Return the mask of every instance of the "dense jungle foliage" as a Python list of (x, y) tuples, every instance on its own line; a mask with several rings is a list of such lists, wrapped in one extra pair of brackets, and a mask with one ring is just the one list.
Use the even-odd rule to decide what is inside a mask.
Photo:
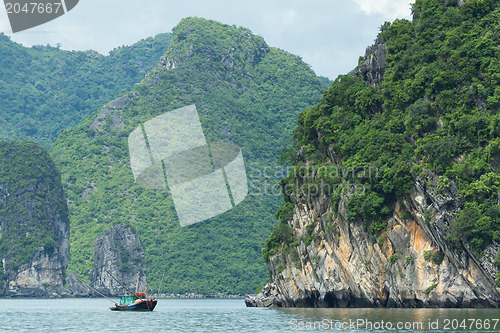
[(8, 36), (0, 32), (0, 140), (22, 140), (36, 142), (48, 148), (56, 139), (62, 129), (74, 126), (94, 113), (99, 107), (113, 99), (118, 95), (129, 90), (145, 76), (158, 62), (170, 40), (170, 34), (162, 34), (142, 40), (131, 46), (125, 46), (114, 49), (106, 57), (94, 51), (63, 51), (59, 47), (45, 46), (35, 46), (28, 48), (11, 41)]
[[(64, 130), (52, 147), (51, 154), (60, 169), (68, 197), (71, 226), (71, 256), (68, 270), (86, 278), (93, 263), (93, 241), (111, 225), (130, 222), (137, 230), (146, 252), (145, 257), (150, 285), (156, 291), (164, 271), (163, 292), (240, 293), (252, 292), (267, 280), (267, 269), (261, 258), (261, 248), (276, 222), (274, 213), (283, 199), (275, 188), (278, 180), (284, 175), (278, 164), (279, 155), (296, 124), (298, 114), (318, 102), (323, 91), (322, 82), (299, 57), (268, 46), (261, 37), (254, 35), (247, 29), (196, 18), (183, 19), (173, 30), (172, 40), (162, 60), (145, 81), (123, 96), (130, 101), (128, 105), (102, 114), (98, 113), (82, 122), (73, 129)], [(207, 142), (232, 141), (242, 148), (249, 182), (249, 195), (241, 204), (220, 216), (184, 228), (180, 227), (169, 191), (143, 189), (135, 184), (129, 161), (128, 136), (138, 126), (158, 115), (190, 104), (196, 104)]]
[(341, 74), (324, 94), (320, 103), (299, 115), (299, 124), (293, 132), (293, 145), (285, 149), (282, 159), (305, 171), (297, 177), (293, 174), (282, 180), (281, 185), (288, 185), (284, 203), (277, 215), (282, 221), (276, 228), (263, 251), (266, 261), (283, 242), (287, 245), (294, 241), (286, 222), (293, 212), (290, 208), (290, 193), (307, 193), (310, 188), (328, 188), (335, 209), (341, 194), (352, 188), (352, 184), (361, 184), (366, 191), (358, 191), (348, 200), (348, 218), (362, 220), (374, 235), (385, 230), (387, 217), (393, 212), (395, 201), (410, 193), (417, 180), (445, 191), (455, 184), (464, 207), (449, 228), (448, 242), (460, 248), (465, 242), (479, 253), (489, 244), (500, 240), (500, 2), (492, 0), (469, 0), (459, 7), (457, 1), (417, 0), (413, 7), (414, 21), (398, 20), (383, 25), (380, 32), (388, 51), (383, 84), (371, 86), (358, 76)]

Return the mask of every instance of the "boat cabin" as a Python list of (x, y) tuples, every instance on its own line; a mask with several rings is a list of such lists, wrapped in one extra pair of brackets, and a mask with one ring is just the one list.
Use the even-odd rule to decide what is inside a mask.
[(136, 300), (140, 299), (141, 300), (146, 298), (146, 293), (137, 293), (133, 295), (121, 296), (120, 299), (120, 304), (125, 305), (133, 304)]

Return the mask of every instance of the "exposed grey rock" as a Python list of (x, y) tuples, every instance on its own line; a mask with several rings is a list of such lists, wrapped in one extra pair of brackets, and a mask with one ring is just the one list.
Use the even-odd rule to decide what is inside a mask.
[(69, 296), (70, 292), (63, 287), (64, 283), (64, 276), (66, 267), (59, 258), (59, 252), (58, 248), (51, 250), (55, 252), (49, 253), (41, 246), (29, 262), (20, 266), (13, 279), (9, 279), (7, 288), (2, 295), (12, 297), (60, 297)]
[(105, 125), (109, 123), (110, 129), (113, 131), (118, 131), (122, 130), (125, 126), (122, 120), (122, 109), (130, 104), (130, 98), (127, 96), (121, 96), (102, 107), (97, 116), (89, 127), (89, 130), (96, 131), (101, 129)]
[(105, 234), (97, 238), (94, 243), (94, 265), (90, 274), (91, 286), (95, 288), (104, 294), (111, 295), (119, 295), (123, 293), (125, 289), (119, 283), (125, 284), (131, 291), (135, 291), (136, 284), (138, 275), (143, 288), (146, 283), (146, 267), (144, 261), (144, 250), (136, 231), (132, 226), (125, 224), (119, 224), (108, 229)]
[(355, 72), (355, 75), (361, 77), (366, 81), (368, 85), (377, 86), (383, 82), (383, 77), (386, 70), (387, 45), (384, 42), (381, 36), (378, 36), (373, 45), (367, 47), (364, 58), (364, 61), (361, 62)]
[(245, 299), (245, 303), (247, 307), (279, 307), (283, 306), (283, 302), (278, 292), (272, 284), (268, 284), (262, 288), (260, 293), (256, 295), (250, 295)]
[(494, 242), (493, 244), (488, 246), (484, 251), (484, 255), (481, 257), (479, 259), (481, 266), (487, 271), (490, 276), (495, 277), (499, 271), (498, 267), (494, 262), (494, 260), (497, 256), (500, 251), (500, 246), (498, 243)]
[(466, 3), (464, 2), (467, 0), (445, 0), (445, 6), (462, 6), (462, 5)]
[(66, 278), (67, 287), (71, 293), (73, 297), (87, 297), (92, 295), (90, 288), (89, 288), (79, 281), (79, 280), (76, 274), (72, 273)]

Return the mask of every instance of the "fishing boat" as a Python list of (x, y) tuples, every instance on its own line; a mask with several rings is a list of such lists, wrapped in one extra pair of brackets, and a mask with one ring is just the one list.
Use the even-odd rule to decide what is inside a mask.
[[(136, 292), (132, 294), (129, 288), (123, 283), (119, 281), (109, 272), (108, 272), (119, 284), (123, 286), (125, 290), (129, 292), (129, 295), (121, 296), (119, 303), (115, 303), (115, 307), (110, 307), (110, 310), (115, 311), (153, 311), (157, 303), (157, 299), (148, 296), (147, 292), (138, 292), (141, 286), (141, 284), (138, 273), (136, 276), (137, 282), (135, 291)], [(146, 282), (146, 291), (149, 290)], [(162, 277), (162, 284), (163, 282), (163, 275)], [(161, 283), (160, 286), (161, 289)]]
[[(134, 293), (122, 282), (117, 279), (108, 271), (106, 271), (113, 279), (121, 285), (128, 294), (120, 297), (119, 304), (105, 295), (98, 290), (87, 284), (77, 277), (80, 282), (91, 290), (103, 297), (114, 303), (114, 307), (110, 307), (110, 310), (115, 311), (133, 311), (150, 312), (154, 310), (157, 304), (157, 298), (152, 297), (148, 296), (147, 292), (138, 292), (141, 285), (138, 273), (137, 276), (137, 283), (135, 293)], [(157, 294), (159, 294), (165, 273), (164, 273), (161, 280), (159, 289)], [(149, 290), (146, 282), (146, 291)]]
[(157, 303), (157, 299), (151, 298), (145, 293), (139, 292), (133, 295), (121, 296), (120, 299), (120, 303), (115, 303), (115, 306), (110, 308), (111, 311), (153, 311)]

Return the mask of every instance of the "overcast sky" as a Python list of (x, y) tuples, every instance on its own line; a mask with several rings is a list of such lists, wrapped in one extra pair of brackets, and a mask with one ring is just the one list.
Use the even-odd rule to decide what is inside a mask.
[(121, 45), (131, 45), (139, 40), (164, 32), (169, 32), (183, 17), (194, 16), (201, 17), (248, 28), (254, 33), (263, 37), (270, 46), (277, 47), (300, 56), (310, 65), (316, 73), (334, 79), (337, 75), (346, 73), (356, 66), (359, 56), (364, 54), (365, 48), (373, 42), (381, 25), (386, 21), (391, 21), (397, 18), (410, 18), (410, 3), (415, 0), (257, 0), (251, 1), (205, 0), (81, 0), (77, 6), (65, 15), (43, 25), (22, 32), (12, 33), (5, 10), (0, 9), (0, 31), (10, 36), (12, 40), (26, 46), (50, 44), (54, 46), (59, 42), (64, 50), (85, 50), (92, 49), (104, 54)]

